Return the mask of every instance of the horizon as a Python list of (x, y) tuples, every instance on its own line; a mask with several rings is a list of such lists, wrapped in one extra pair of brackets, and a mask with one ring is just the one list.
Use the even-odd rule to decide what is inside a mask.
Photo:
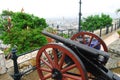
[[(79, 16), (79, 2), (80, 0), (36, 0), (32, 1), (26, 0), (10, 0), (12, 1), (6, 0), (2, 0), (1, 2), (0, 0), (1, 5), (0, 12), (1, 14), (2, 10), (9, 10), (15, 12), (21, 11), (22, 8), (24, 8), (25, 13), (32, 14), (34, 14), (36, 16), (46, 18), (62, 18), (62, 17), (66, 18), (70, 17), (69, 18), (73, 17), (71, 18), (78, 18)], [(81, 5), (81, 9), (82, 17), (86, 17), (90, 15), (100, 15), (102, 13), (110, 15), (113, 18), (118, 18), (120, 15), (115, 13), (116, 10), (120, 8), (119, 4), (120, 2), (120, 0), (110, 0), (112, 1), (106, 0), (81, 0), (82, 3)], [(29, 5), (28, 3), (29, 1)]]

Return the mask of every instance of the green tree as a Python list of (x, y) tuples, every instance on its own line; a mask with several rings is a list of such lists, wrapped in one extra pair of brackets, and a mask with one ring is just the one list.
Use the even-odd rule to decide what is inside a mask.
[[(39, 48), (47, 43), (46, 37), (41, 34), (41, 31), (48, 26), (47, 25), (47, 24), (44, 18), (40, 18), (36, 16), (30, 14), (18, 12), (7, 11), (3, 11), (1, 15), (1, 17), (2, 17), (0, 21), (3, 24), (0, 27), (2, 28), (3, 32), (1, 36), (0, 37), (3, 41), (5, 44), (9, 44), (12, 46), (9, 48), (13, 48), (15, 46), (17, 47), (18, 53), (18, 54), (28, 51), (38, 48)], [(11, 19), (10, 24), (12, 25), (8, 25), (8, 16), (12, 18)], [(6, 26), (9, 26), (9, 32), (8, 29), (7, 30), (8, 27)]]
[(102, 23), (102, 27), (103, 25), (104, 27), (108, 25), (112, 25), (112, 17), (111, 19), (109, 15), (101, 14)]
[(98, 21), (96, 21), (100, 18), (99, 17), (98, 15), (93, 16), (92, 14), (90, 17), (89, 15), (86, 19), (85, 17), (84, 20), (82, 22), (82, 26), (83, 30), (87, 30), (92, 31), (96, 29), (97, 27), (96, 28), (97, 24)]
[(86, 17), (88, 18), (83, 18), (82, 23), (82, 29), (86, 31), (86, 30), (91, 31), (93, 32), (94, 30), (99, 29), (100, 29), (101, 25), (103, 27), (107, 27), (105, 26), (113, 24), (112, 23), (112, 19), (109, 15), (103, 14), (99, 15), (94, 15), (93, 17), (93, 15)]

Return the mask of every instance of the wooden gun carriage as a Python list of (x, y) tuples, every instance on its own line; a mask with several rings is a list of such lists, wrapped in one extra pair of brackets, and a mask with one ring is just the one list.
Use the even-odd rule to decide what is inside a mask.
[[(42, 47), (38, 52), (36, 59), (36, 65), (40, 80), (120, 80), (120, 78), (108, 69), (105, 66), (109, 58), (108, 50), (104, 42), (97, 36), (91, 33), (87, 32), (82, 32), (75, 34), (71, 39), (66, 39), (57, 35), (55, 35), (44, 31), (41, 33), (56, 40), (59, 43), (50, 43)], [(97, 39), (97, 42), (93, 44), (92, 45), (93, 41), (96, 41)]]

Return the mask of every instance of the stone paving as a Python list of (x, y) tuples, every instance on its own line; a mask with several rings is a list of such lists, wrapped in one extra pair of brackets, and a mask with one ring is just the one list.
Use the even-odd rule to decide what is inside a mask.
[(11, 76), (7, 73), (0, 75), (0, 80), (13, 80)]
[(103, 39), (107, 46), (111, 45), (110, 44), (120, 38), (119, 37), (119, 36), (116, 31), (107, 35), (109, 36), (107, 38), (103, 38)]
[(109, 51), (115, 54), (116, 54), (120, 55), (120, 38), (118, 39), (108, 46)]

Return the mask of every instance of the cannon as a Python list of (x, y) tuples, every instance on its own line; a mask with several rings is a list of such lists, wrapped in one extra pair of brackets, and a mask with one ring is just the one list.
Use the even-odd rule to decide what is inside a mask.
[[(40, 48), (37, 54), (36, 59), (36, 66), (38, 74), (39, 74), (40, 80), (120, 80), (120, 77), (115, 74), (105, 67), (105, 65), (107, 62), (109, 58), (108, 50), (104, 42), (99, 38), (90, 33), (86, 32), (81, 32), (81, 34), (78, 33), (76, 38), (76, 35), (74, 36), (70, 39), (66, 39), (57, 35), (52, 34), (45, 31), (42, 31), (42, 35), (43, 34), (56, 40), (59, 43), (50, 43)], [(92, 43), (93, 40), (97, 40), (97, 42), (93, 44)], [(103, 49), (101, 51), (101, 45), (103, 45)], [(86, 38), (85, 38), (84, 34), (88, 35)], [(83, 39), (82, 42), (80, 39)], [(92, 36), (90, 37), (88, 37), (88, 36)], [(76, 39), (77, 37), (78, 39)], [(81, 37), (82, 35), (82, 38)]]

